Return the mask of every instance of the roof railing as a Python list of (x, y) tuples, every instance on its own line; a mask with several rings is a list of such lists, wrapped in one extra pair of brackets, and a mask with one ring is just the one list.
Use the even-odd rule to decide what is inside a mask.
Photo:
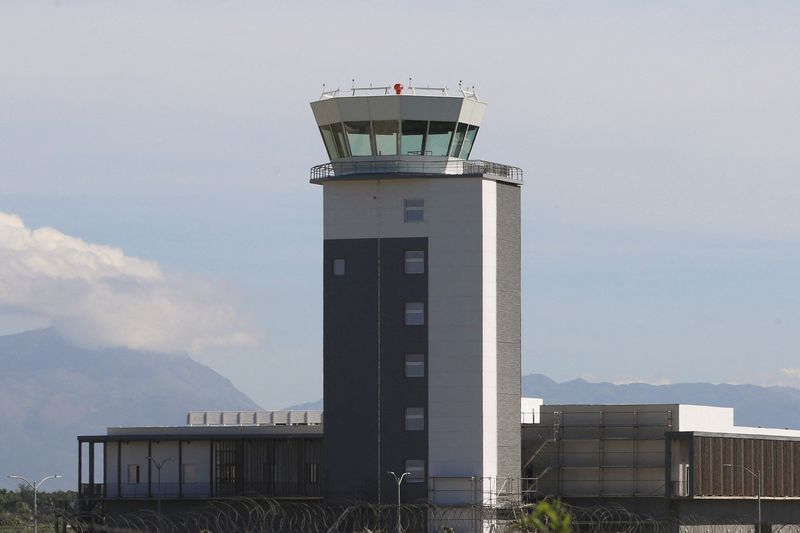
[[(395, 95), (395, 90), (394, 86), (375, 86), (371, 85), (364, 87), (356, 87), (354, 86), (347, 90), (343, 90), (339, 88), (332, 90), (327, 90), (323, 84), (323, 92), (321, 93), (320, 100), (348, 96), (373, 95), (377, 93), (385, 95)], [(410, 86), (402, 88), (402, 94), (420, 95), (449, 96), (450, 91), (448, 87), (428, 87)], [(473, 87), (469, 89), (460, 87), (456, 92), (464, 98), (478, 101), (478, 96)]]

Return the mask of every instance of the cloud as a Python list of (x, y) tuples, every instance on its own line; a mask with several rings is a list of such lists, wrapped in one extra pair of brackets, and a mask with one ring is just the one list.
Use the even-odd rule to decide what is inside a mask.
[(252, 345), (255, 339), (231, 289), (198, 277), (166, 273), (154, 262), (128, 256), (119, 248), (89, 243), (51, 228), (28, 229), (18, 216), (0, 212), (0, 311), (44, 318), (71, 340), (86, 346), (118, 346), (143, 350), (198, 353), (208, 349)]
[(792, 378), (800, 379), (800, 368), (782, 368), (780, 371), (782, 375)]

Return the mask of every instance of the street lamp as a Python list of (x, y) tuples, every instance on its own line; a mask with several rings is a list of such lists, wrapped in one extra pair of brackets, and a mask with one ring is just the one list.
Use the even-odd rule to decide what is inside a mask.
[(161, 461), (160, 462), (150, 455), (145, 457), (154, 464), (157, 470), (157, 484), (158, 488), (159, 496), (161, 495), (161, 470), (164, 465), (172, 459), (170, 456)]
[(727, 463), (722, 466), (729, 467), (739, 467), (741, 468), (751, 475), (755, 477), (757, 484), (757, 498), (758, 520), (757, 529), (758, 533), (762, 532), (761, 531), (762, 518), (761, 503), (761, 476), (760, 469), (757, 473), (743, 465), (739, 465)]
[(38, 506), (37, 491), (40, 486), (46, 481), (53, 478), (61, 478), (61, 475), (49, 475), (37, 482), (32, 483), (25, 478), (21, 476), (15, 475), (8, 475), (9, 478), (21, 480), (22, 481), (32, 488), (34, 495), (34, 508), (33, 513), (34, 529), (34, 533), (38, 533), (38, 522), (37, 518)]
[(388, 471), (387, 473), (392, 475), (396, 481), (397, 487), (397, 533), (402, 533), (401, 530), (401, 485), (405, 477), (411, 474), (407, 472), (402, 473), (399, 477), (392, 471)]

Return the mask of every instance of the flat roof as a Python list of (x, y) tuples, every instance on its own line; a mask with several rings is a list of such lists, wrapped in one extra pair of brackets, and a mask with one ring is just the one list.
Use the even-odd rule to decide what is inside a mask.
[(185, 439), (198, 440), (256, 438), (321, 438), (323, 433), (322, 425), (243, 425), (207, 426), (161, 426), (139, 427), (108, 427), (106, 435), (81, 435), (77, 437), (79, 441), (106, 442), (114, 441), (159, 440), (181, 440)]

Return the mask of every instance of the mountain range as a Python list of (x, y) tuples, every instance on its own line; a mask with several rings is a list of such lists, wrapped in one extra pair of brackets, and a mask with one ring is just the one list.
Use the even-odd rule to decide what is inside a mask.
[(39, 478), (51, 473), (63, 475), (63, 479), (48, 481), (47, 489), (75, 489), (77, 481), (77, 434), (104, 434), (107, 426), (142, 425), (178, 425), (184, 422), (188, 410), (251, 410), (260, 408), (251, 399), (236, 389), (229, 380), (189, 357), (123, 349), (84, 349), (72, 344), (51, 328), (0, 337), (0, 483), (0, 487), (13, 488), (17, 483), (5, 477), (10, 474)]
[[(188, 410), (256, 410), (261, 408), (224, 377), (187, 356), (119, 349), (87, 349), (76, 346), (50, 328), (0, 337), (0, 487), (12, 488), (17, 485), (5, 475), (14, 474), (38, 478), (54, 472), (65, 477), (48, 483), (47, 489), (75, 489), (77, 478), (77, 455), (76, 436), (80, 434), (103, 434), (108, 426), (178, 425), (183, 423)], [(579, 379), (559, 383), (540, 373), (522, 377), (523, 395), (544, 398), (546, 403), (685, 403), (734, 407), (737, 425), (800, 428), (800, 388), (698, 383), (666, 385), (594, 383)], [(286, 408), (309, 410), (322, 408), (322, 400)]]
[[(735, 408), (735, 424), (744, 426), (800, 429), (800, 389), (791, 387), (698, 383), (685, 383), (661, 385), (652, 385), (644, 383), (616, 384), (605, 382), (598, 383), (577, 379), (559, 383), (542, 374), (530, 374), (522, 377), (522, 396), (543, 398), (547, 404), (627, 404), (650, 403), (677, 403), (729, 407)], [(309, 410), (323, 408), (323, 400), (287, 407), (286, 409)]]

